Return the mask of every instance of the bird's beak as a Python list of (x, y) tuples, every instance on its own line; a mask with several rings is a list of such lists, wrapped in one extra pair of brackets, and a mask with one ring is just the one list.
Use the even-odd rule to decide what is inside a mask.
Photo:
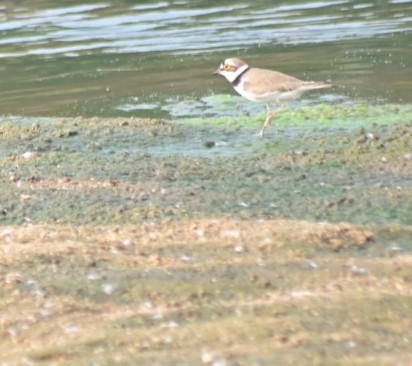
[(221, 73), (222, 68), (223, 70), (223, 64), (220, 64), (219, 68), (211, 75), (220, 75)]

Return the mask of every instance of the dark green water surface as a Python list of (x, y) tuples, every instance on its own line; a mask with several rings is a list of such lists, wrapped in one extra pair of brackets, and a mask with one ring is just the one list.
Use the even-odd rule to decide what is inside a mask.
[[(412, 103), (410, 83), (412, 76), (412, 8), (409, 1), (351, 1), (345, 0), (323, 1), (170, 1), (36, 1), (2, 1), (0, 5), (0, 115), (46, 116), (153, 117), (178, 117), (185, 114), (174, 109), (176, 102), (189, 100), (205, 105), (201, 100), (215, 94), (235, 94), (222, 78), (212, 78), (211, 73), (224, 57), (239, 56), (256, 66), (276, 69), (304, 79), (330, 80), (337, 85), (333, 90), (308, 96), (311, 100), (337, 103), (364, 100), (374, 103)], [(195, 116), (203, 113), (196, 103), (188, 114)], [(208, 112), (211, 116), (218, 114), (212, 105)], [(250, 110), (259, 113), (261, 106), (252, 106)]]

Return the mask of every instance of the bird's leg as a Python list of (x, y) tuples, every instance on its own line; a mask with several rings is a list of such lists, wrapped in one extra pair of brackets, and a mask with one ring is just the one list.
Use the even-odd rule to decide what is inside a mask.
[(269, 104), (266, 105), (267, 109), (267, 113), (266, 118), (260, 131), (258, 135), (261, 137), (263, 137), (266, 129), (268, 128), (271, 122), (273, 115), (271, 111), (270, 112), (270, 108)]
[(270, 109), (270, 108), (269, 104), (266, 105), (267, 109), (267, 115), (262, 127), (258, 135), (261, 137), (263, 137), (265, 133), (265, 131), (269, 126), (271, 122), (274, 115), (286, 109), (286, 107), (285, 105), (281, 105), (277, 110), (272, 112)]

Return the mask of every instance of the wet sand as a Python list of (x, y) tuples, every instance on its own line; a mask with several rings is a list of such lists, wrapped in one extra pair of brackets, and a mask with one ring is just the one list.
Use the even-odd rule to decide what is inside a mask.
[(412, 119), (409, 109), (358, 106), (329, 109), (325, 107), (289, 111), (273, 125), (267, 139), (256, 138), (260, 118), (213, 119), (172, 121), (129, 119), (4, 119), (0, 125), (2, 197), (0, 203), (1, 220), (0, 277), (3, 284), (0, 294), (1, 361), (9, 365), (33, 364), (88, 365), (91, 360), (100, 365), (180, 365), (363, 364), (411, 364), (412, 288)]

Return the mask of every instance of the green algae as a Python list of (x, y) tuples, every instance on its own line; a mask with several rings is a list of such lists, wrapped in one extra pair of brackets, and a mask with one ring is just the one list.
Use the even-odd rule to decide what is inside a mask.
[[(362, 103), (325, 103), (302, 106), (295, 102), (293, 105), (277, 114), (272, 123), (277, 127), (303, 127), (307, 128), (326, 127), (367, 127), (374, 124), (389, 124), (408, 121), (412, 119), (412, 109), (411, 105), (383, 104), (379, 105)], [(183, 117), (181, 123), (215, 125), (226, 125), (237, 127), (243, 126), (247, 128), (255, 126), (260, 127), (265, 117), (266, 109), (265, 104), (257, 104), (249, 102), (238, 96), (218, 95), (205, 97), (195, 103), (190, 101), (184, 101), (173, 104), (173, 110), (179, 111), (170, 115), (174, 117)], [(276, 111), (275, 104), (272, 109)]]
[[(277, 217), (362, 223), (390, 222), (406, 224), (412, 222), (410, 187), (410, 157), (412, 133), (408, 106), (330, 106), (318, 105), (285, 112), (284, 118), (297, 115), (286, 127), (281, 120), (273, 125), (268, 138), (260, 139), (253, 135), (251, 125), (244, 129), (239, 121), (233, 123), (227, 118), (207, 118), (175, 122), (155, 120), (123, 119), (21, 119), (3, 122), (0, 128), (3, 195), (1, 206), (8, 213), (1, 218), (3, 223), (23, 222), (28, 219), (38, 222), (83, 223), (125, 223), (165, 217), (203, 217), (223, 213), (245, 218), (252, 217), (272, 218)], [(328, 121), (314, 126), (313, 122), (316, 118)], [(99, 186), (93, 183), (97, 181), (109, 182)]]

